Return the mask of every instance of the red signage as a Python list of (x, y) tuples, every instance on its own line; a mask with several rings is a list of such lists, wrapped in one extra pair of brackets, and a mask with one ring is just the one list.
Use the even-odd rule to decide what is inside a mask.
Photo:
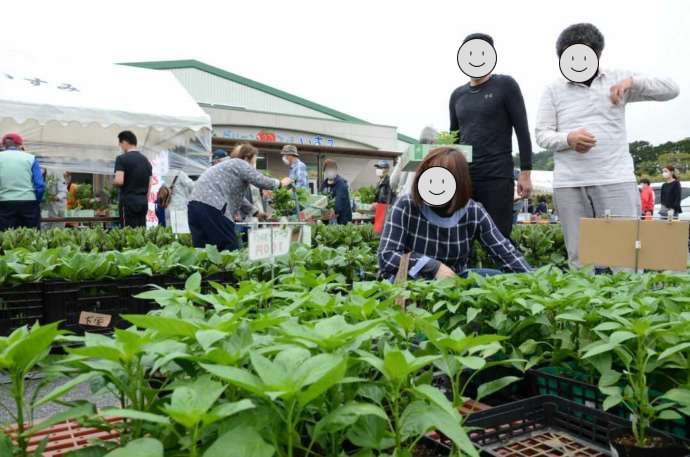
[(264, 142), (276, 142), (276, 134), (272, 132), (259, 131), (256, 135), (256, 139), (259, 141)]

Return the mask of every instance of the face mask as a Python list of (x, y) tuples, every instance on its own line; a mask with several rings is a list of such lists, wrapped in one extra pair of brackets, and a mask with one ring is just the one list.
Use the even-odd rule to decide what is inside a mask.
[(282, 160), (284, 164), (289, 166), (290, 164), (290, 162), (287, 156), (283, 156), (282, 159)]
[(326, 178), (331, 180), (335, 178), (337, 174), (338, 173), (334, 170), (329, 170), (325, 172), (325, 176)]
[(383, 176), (384, 174), (384, 170), (382, 169), (376, 169), (375, 172), (376, 172), (376, 176), (379, 177)]

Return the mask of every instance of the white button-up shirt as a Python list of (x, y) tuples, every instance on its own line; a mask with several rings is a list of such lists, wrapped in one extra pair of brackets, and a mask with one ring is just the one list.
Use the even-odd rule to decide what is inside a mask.
[[(548, 86), (541, 99), (536, 122), (536, 140), (539, 146), (554, 152), (554, 188), (591, 186), (631, 182), (635, 182), (633, 159), (630, 155), (625, 126), (625, 107), (627, 103), (641, 101), (665, 101), (675, 98), (679, 93), (679, 88), (671, 79), (648, 77), (625, 71), (600, 71), (589, 87), (581, 83), (575, 83), (562, 79)], [(585, 127), (596, 139), (596, 145), (586, 153), (580, 153), (570, 148), (567, 142), (568, 132)], [(633, 85), (617, 106), (611, 100), (611, 86), (632, 77)]]

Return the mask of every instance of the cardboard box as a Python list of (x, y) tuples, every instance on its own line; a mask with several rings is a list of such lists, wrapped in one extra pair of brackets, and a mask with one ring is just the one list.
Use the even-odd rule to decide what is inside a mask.
[(581, 265), (593, 265), (603, 267), (617, 267), (638, 269), (680, 271), (688, 271), (688, 247), (689, 223), (685, 221), (654, 221), (631, 219), (598, 219), (582, 218), (580, 225), (580, 235), (579, 256)]
[(411, 144), (408, 148), (402, 155), (401, 162), (402, 171), (409, 172), (414, 172), (428, 154), (430, 150), (441, 147), (447, 147), (456, 149), (465, 155), (465, 157), (468, 162), (472, 162), (472, 146), (468, 145), (463, 145), (453, 144), (449, 145), (431, 144)]

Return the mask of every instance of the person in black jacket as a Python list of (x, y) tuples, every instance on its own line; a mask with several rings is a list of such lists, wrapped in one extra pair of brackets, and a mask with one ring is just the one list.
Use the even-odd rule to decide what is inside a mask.
[(324, 174), (326, 179), (322, 182), (321, 193), (328, 195), (335, 200), (335, 212), (338, 224), (343, 225), (350, 223), (352, 220), (352, 213), (349, 190), (347, 181), (337, 173), (337, 163), (331, 159), (324, 162)]
[(673, 166), (667, 165), (662, 171), (662, 175), (666, 181), (661, 188), (661, 205), (662, 203), (661, 215), (665, 217), (668, 213), (668, 210), (673, 210), (675, 215), (682, 213), (681, 204), (681, 185), (677, 178), (676, 170)]
[(375, 164), (376, 172), (378, 180), (376, 191), (376, 203), (381, 203), (392, 204), (395, 199), (395, 195), (390, 184), (390, 175), (389, 177), (390, 166), (389, 161), (381, 160)]
[[(510, 237), (512, 229), (512, 211), (515, 186), (513, 179), (513, 146), (512, 137), (514, 129), (518, 141), (521, 171), (517, 179), (517, 192), (521, 198), (529, 198), (532, 188), (530, 173), (532, 166), (532, 148), (524, 100), (518, 83), (509, 75), (493, 74), (491, 65), (482, 67), (489, 73), (479, 72), (470, 77), (470, 81), (456, 89), (451, 95), (449, 104), (450, 116), (450, 131), (459, 131), (458, 143), (473, 146), (470, 170), (473, 186), (473, 199), (483, 205), (505, 237)], [(487, 34), (475, 33), (466, 37), (458, 56), (459, 64), (467, 60), (475, 67), (493, 52), (494, 65), (496, 57), (492, 38)], [(475, 54), (472, 59), (464, 52), (466, 45), (471, 47), (473, 42), (484, 42), (482, 49), (487, 49), (485, 58)]]

